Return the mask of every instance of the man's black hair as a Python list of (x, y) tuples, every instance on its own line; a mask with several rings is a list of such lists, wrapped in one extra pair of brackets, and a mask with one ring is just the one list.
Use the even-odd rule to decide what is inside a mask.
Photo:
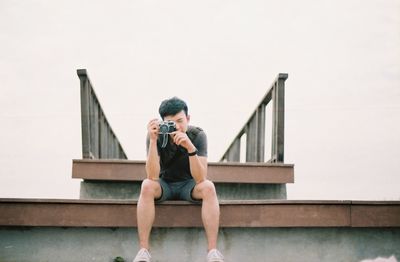
[(188, 113), (188, 108), (186, 103), (182, 100), (175, 96), (169, 99), (163, 100), (159, 108), (159, 113), (162, 119), (166, 116), (171, 116), (175, 115), (183, 110), (185, 113), (187, 117)]

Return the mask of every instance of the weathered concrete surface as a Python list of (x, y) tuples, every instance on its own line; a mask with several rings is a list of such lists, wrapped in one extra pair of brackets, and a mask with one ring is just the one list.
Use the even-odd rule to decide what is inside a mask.
[[(227, 262), (267, 261), (274, 262), (357, 262), (378, 257), (389, 257), (393, 254), (398, 260), (400, 256), (400, 228), (228, 228), (220, 229), (219, 248), (225, 256)], [(50, 228), (42, 227), (28, 228), (2, 227), (0, 231), (0, 261), (5, 262), (48, 261), (111, 261), (117, 256), (121, 256), (127, 261), (131, 261), (138, 249), (137, 232), (135, 228)], [(152, 231), (152, 254), (154, 262), (204, 262), (206, 253), (206, 241), (203, 229), (183, 229), (157, 228)]]
[[(230, 183), (215, 183), (218, 196), (220, 200), (248, 200), (283, 199), (287, 199), (286, 184), (259, 184), (237, 183), (236, 184)], [(141, 182), (122, 182), (100, 181), (82, 181), (80, 187), (80, 199), (128, 199), (137, 200), (139, 196)]]
[(125, 199), (138, 200), (140, 192), (141, 182), (121, 182), (99, 181), (82, 181), (80, 185), (80, 199)]

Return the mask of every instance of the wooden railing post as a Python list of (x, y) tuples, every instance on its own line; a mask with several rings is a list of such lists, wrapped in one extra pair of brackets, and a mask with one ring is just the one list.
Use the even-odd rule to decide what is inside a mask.
[(86, 69), (78, 69), (77, 73), (80, 79), (81, 93), (81, 111), (82, 145), (82, 157), (85, 159), (128, 159), (122, 147), (110, 125), (99, 102), (87, 73)]
[(272, 131), (271, 158), (266, 162), (284, 162), (284, 87), (285, 81), (288, 77), (288, 74), (280, 73), (277, 77), (272, 85), (249, 119), (228, 148), (221, 159), (221, 161), (238, 162), (240, 161), (240, 141), (242, 136), (246, 133), (246, 162), (265, 162), (265, 145), (266, 107), (271, 100), (273, 101), (272, 116)]
[(246, 137), (246, 162), (256, 162), (256, 158), (257, 136), (257, 123), (256, 119), (255, 114), (253, 114), (246, 127), (245, 132), (247, 136)]
[(78, 75), (80, 79), (81, 93), (81, 119), (82, 141), (82, 158), (95, 158), (91, 155), (90, 146), (91, 142), (90, 129), (90, 107), (89, 102), (90, 104), (89, 91), (89, 80), (86, 73), (86, 70), (78, 70)]
[(230, 162), (239, 162), (240, 160), (240, 140), (235, 140), (233, 145), (230, 149), (227, 155), (227, 160)]
[(272, 152), (271, 162), (284, 162), (284, 115), (285, 107), (284, 92), (285, 80), (287, 79), (287, 75), (280, 74), (277, 79), (275, 83), (275, 87), (273, 91), (273, 124), (272, 143), (272, 147), (271, 154)]

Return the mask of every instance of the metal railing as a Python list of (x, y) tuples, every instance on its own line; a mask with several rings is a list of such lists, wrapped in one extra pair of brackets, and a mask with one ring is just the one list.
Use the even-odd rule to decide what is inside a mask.
[(81, 99), (82, 150), (83, 159), (128, 159), (119, 141), (111, 127), (105, 115), (88, 76), (86, 69), (78, 69), (77, 73), (80, 79)]
[[(225, 152), (220, 161), (235, 162), (240, 162), (241, 144), (241, 139), (243, 135), (246, 135), (246, 162), (255, 162), (284, 163), (284, 91), (285, 81), (288, 77), (288, 74), (284, 73), (280, 73), (275, 80), (271, 87), (253, 113), (247, 122)], [(265, 162), (265, 135), (266, 107), (271, 100), (273, 101), (272, 112), (272, 131), (271, 158)]]

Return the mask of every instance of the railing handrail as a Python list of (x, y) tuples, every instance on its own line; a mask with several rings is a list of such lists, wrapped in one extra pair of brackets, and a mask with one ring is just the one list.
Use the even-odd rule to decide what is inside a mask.
[(87, 69), (78, 69), (77, 74), (80, 79), (81, 99), (81, 116), (82, 138), (82, 155), (84, 159), (128, 159), (124, 151), (103, 110), (87, 73)]
[(220, 161), (236, 162), (240, 162), (240, 140), (243, 135), (246, 134), (246, 162), (264, 162), (265, 146), (265, 108), (271, 100), (273, 101), (272, 116), (272, 133), (271, 158), (266, 162), (277, 162), (284, 163), (284, 87), (285, 81), (288, 77), (288, 73), (279, 73), (270, 88), (255, 109), (245, 124), (224, 153)]

